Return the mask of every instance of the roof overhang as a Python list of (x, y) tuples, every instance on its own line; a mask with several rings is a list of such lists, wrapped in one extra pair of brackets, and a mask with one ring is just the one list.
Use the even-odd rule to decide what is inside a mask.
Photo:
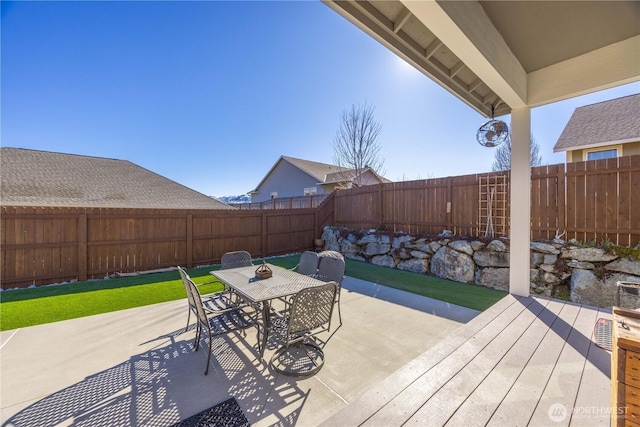
[(626, 1), (427, 1), (345, 1), (323, 0), (326, 4), (486, 117), (508, 114), (514, 108), (533, 107), (640, 80), (640, 1)]

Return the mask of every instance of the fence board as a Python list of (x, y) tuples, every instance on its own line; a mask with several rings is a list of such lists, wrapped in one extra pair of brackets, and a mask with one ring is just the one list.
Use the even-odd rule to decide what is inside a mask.
[[(365, 229), (382, 227), (390, 231), (432, 235), (448, 229), (459, 235), (482, 236), (486, 227), (489, 189), (495, 188), (493, 208), (494, 229), (499, 231), (495, 236), (508, 235), (509, 179), (501, 180), (499, 173), (492, 173), (382, 184), (346, 190), (339, 190), (326, 197), (315, 208), (246, 210), (187, 210), (39, 207), (3, 207), (0, 217), (1, 271), (2, 288), (21, 287), (74, 279), (101, 278), (108, 274), (153, 269), (177, 265), (205, 265), (218, 263), (224, 252), (241, 249), (248, 250), (254, 258), (297, 252), (313, 248), (313, 240), (321, 236), (323, 226), (336, 225)], [(634, 246), (640, 244), (640, 156), (539, 167), (532, 170), (532, 238), (552, 239), (557, 231), (566, 230), (565, 239), (575, 238), (584, 242), (608, 240), (623, 245)], [(495, 198), (497, 193), (504, 194), (504, 200)]]

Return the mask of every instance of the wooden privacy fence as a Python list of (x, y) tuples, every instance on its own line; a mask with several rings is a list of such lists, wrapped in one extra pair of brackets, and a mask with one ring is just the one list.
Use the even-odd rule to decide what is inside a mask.
[(315, 195), (291, 197), (274, 198), (268, 201), (261, 202), (239, 203), (231, 203), (230, 205), (239, 209), (250, 210), (275, 209), (292, 209), (317, 208), (330, 194), (321, 194), (319, 195)]
[[(21, 207), (2, 207), (1, 226), (1, 285), (3, 289), (78, 279), (101, 278), (112, 273), (150, 270), (179, 265), (187, 267), (217, 263), (224, 252), (241, 249), (248, 250), (255, 258), (298, 252), (313, 248), (313, 240), (321, 235), (323, 226), (334, 225), (364, 229), (376, 228), (431, 236), (447, 229), (460, 236), (509, 236), (509, 172), (492, 173), (383, 184), (352, 189), (335, 191), (314, 208), (245, 210), (179, 210)], [(575, 163), (533, 168), (531, 180), (531, 239), (549, 240), (564, 232), (563, 238), (598, 243), (607, 241), (624, 246), (640, 245), (640, 156)]]
[(255, 258), (303, 251), (311, 248), (319, 228), (316, 209), (276, 210), (176, 210), (26, 207), (3, 207), (1, 219), (2, 289), (79, 279), (102, 278), (113, 273), (150, 270), (180, 265), (189, 267), (217, 263), (225, 252), (240, 249), (249, 251)]
[[(482, 174), (382, 184), (334, 192), (333, 225), (365, 229), (378, 228), (393, 231), (430, 235), (449, 230), (458, 235), (473, 236), (509, 236), (509, 197), (510, 173), (506, 171)], [(559, 232), (567, 240), (574, 238), (581, 241), (599, 243), (607, 241), (623, 246), (634, 246), (640, 244), (640, 155), (619, 158), (536, 167), (531, 170), (531, 239), (552, 240)]]

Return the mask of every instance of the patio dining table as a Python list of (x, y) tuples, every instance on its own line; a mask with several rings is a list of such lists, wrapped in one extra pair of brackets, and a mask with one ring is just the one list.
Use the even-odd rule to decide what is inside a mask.
[(272, 272), (272, 277), (261, 279), (256, 277), (257, 265), (247, 266), (214, 271), (209, 273), (217, 278), (248, 302), (259, 307), (262, 314), (262, 322), (263, 326), (260, 349), (260, 356), (263, 357), (267, 342), (272, 309), (272, 301), (294, 295), (303, 289), (326, 284), (323, 281), (286, 269), (270, 264), (266, 264)]

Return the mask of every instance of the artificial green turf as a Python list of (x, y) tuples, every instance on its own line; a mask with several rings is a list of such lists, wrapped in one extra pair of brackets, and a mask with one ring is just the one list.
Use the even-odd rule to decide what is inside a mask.
[[(7, 330), (98, 314), (186, 298), (185, 290), (177, 271), (104, 280), (83, 282), (27, 289), (4, 291), (0, 294), (0, 330)], [(223, 289), (223, 285), (209, 274), (210, 269), (190, 269), (188, 272), (196, 284), (202, 284), (199, 288), (202, 295)]]
[[(141, 306), (185, 298), (185, 291), (177, 271), (167, 272), (105, 280), (82, 282), (56, 286), (48, 286), (31, 289), (4, 291), (0, 294), (0, 330), (8, 330)], [(481, 311), (489, 307), (508, 293), (477, 286), (463, 284), (420, 274), (382, 267), (363, 262), (347, 260), (346, 275)], [(188, 272), (203, 294), (214, 292), (222, 289), (222, 284), (209, 274), (213, 267), (188, 269)], [(297, 255), (268, 259), (270, 263), (286, 268), (293, 268), (299, 259)]]

